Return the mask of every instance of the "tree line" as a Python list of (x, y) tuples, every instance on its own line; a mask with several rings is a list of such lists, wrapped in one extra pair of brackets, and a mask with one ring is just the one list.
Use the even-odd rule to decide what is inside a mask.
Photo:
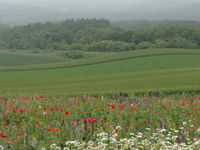
[(28, 49), (37, 50), (41, 49), (44, 50), (48, 49), (57, 50), (77, 50), (88, 51), (111, 52), (118, 52), (138, 49), (157, 48), (183, 48), (196, 49), (200, 47), (200, 28), (192, 26), (177, 26), (179, 25), (169, 26), (154, 27), (152, 28), (148, 27), (142, 28), (132, 31), (125, 31), (119, 27), (113, 27), (110, 21), (105, 19), (97, 19), (68, 19), (64, 21), (55, 22), (51, 22), (41, 23), (39, 22), (32, 24), (17, 26), (8, 29), (4, 32), (0, 34), (0, 47), (2, 48), (30, 50)]
[(137, 30), (141, 28), (157, 28), (161, 27), (174, 26), (178, 25), (179, 26), (187, 26), (200, 27), (200, 21), (196, 21), (192, 20), (188, 21), (189, 20), (130, 20), (126, 21), (117, 21), (111, 22), (112, 27), (117, 27), (122, 29), (126, 31), (133, 31)]

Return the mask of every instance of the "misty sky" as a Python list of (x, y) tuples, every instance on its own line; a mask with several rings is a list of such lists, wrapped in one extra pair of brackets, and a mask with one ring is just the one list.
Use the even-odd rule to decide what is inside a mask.
[(12, 25), (25, 24), (39, 22), (64, 20), (72, 18), (103, 18), (111, 20), (109, 21), (130, 20), (166, 20), (164, 19), (172, 20), (199, 20), (200, 9), (200, 0), (0, 0), (0, 23)]
[(180, 3), (180, 5), (184, 4), (185, 5), (190, 4), (195, 2), (199, 2), (199, 0), (0, 0), (0, 2), (12, 2), (26, 4), (39, 5), (48, 8), (56, 10), (65, 11), (67, 12), (68, 10), (73, 8), (77, 10), (78, 9), (87, 12), (98, 10), (115, 11), (121, 11), (129, 9), (146, 9), (150, 8), (150, 6), (154, 8), (155, 9), (164, 9), (161, 7), (166, 7), (170, 8), (177, 7)]

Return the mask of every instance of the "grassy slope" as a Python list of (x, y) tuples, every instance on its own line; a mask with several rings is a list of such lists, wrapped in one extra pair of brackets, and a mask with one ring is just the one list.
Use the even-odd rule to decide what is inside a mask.
[(11, 66), (26, 65), (41, 64), (54, 63), (63, 62), (67, 61), (67, 59), (60, 57), (48, 55), (35, 54), (27, 53), (11, 52), (6, 51), (4, 50), (5, 51), (0, 51), (0, 65), (3, 66)]
[(185, 55), (181, 54), (179, 55), (175, 54), (177, 55), (163, 55), (147, 57), (136, 58), (123, 60), (97, 64), (82, 66), (66, 68), (51, 69), (39, 70), (33, 70), (15, 71), (13, 74), (13, 71), (4, 71), (0, 73), (0, 81), (4, 81), (8, 80), (12, 81), (17, 80), (26, 81), (24, 80), (47, 79), (62, 78), (71, 77), (88, 76), (101, 75), (119, 73), (123, 73), (139, 71), (158, 70), (168, 69), (185, 68), (189, 68), (200, 67), (200, 55)]
[(141, 57), (158, 55), (173, 54), (200, 54), (200, 50), (196, 50), (178, 49), (151, 49), (153, 50), (147, 49), (149, 50), (137, 50), (120, 53), (114, 53), (116, 54), (110, 53), (109, 53), (105, 55), (88, 59), (78, 60), (67, 62), (47, 64), (37, 65), (33, 65), (14, 67), (6, 68), (6, 70), (26, 70), (43, 69), (60, 68), (71, 67), (87, 65), (92, 64), (96, 64), (101, 63), (110, 62), (118, 60), (122, 60), (127, 59)]
[[(53, 67), (61, 65), (66, 68), (39, 70), (9, 71), (1, 71), (0, 76), (0, 91), (9, 91), (14, 94), (18, 94), (21, 92), (25, 92), (29, 94), (33, 94), (37, 93), (44, 94), (95, 94), (99, 93), (104, 94), (115, 93), (120, 91), (127, 92), (134, 92), (138, 93), (142, 92), (157, 91), (157, 90), (166, 92), (175, 91), (191, 91), (200, 90), (200, 50), (175, 50), (174, 53), (181, 53), (177, 55), (160, 55), (165, 53), (172, 54), (172, 50), (167, 49), (160, 52), (157, 50), (144, 50), (128, 52), (114, 54), (116, 55), (111, 58), (108, 53), (104, 59), (100, 61), (99, 56), (96, 62), (92, 59), (76, 61), (72, 61), (68, 63), (53, 64)], [(196, 55), (182, 55), (183, 53), (192, 53)], [(110, 62), (102, 63), (101, 62), (107, 62), (104, 60), (109, 60), (110, 57)], [(39, 67), (38, 66), (32, 66), (28, 69), (34, 69), (31, 67)], [(143, 57), (147, 55), (151, 55), (151, 57)], [(38, 65), (43, 67), (47, 65)], [(112, 61), (114, 60), (121, 60), (119, 61)], [(85, 62), (82, 64), (79, 62)], [(91, 65), (86, 65), (88, 63)]]
[(164, 70), (152, 71), (145, 71), (126, 73), (111, 74), (86, 77), (74, 77), (54, 79), (38, 80), (14, 81), (2, 81), (0, 87), (0, 91), (10, 91), (10, 93), (17, 94), (22, 93), (33, 94), (37, 93), (42, 94), (61, 94), (65, 95), (84, 94), (104, 94), (115, 93), (120, 91), (127, 92), (133, 92), (137, 93), (153, 91), (157, 91), (157, 90), (165, 92), (176, 91), (191, 91), (200, 90), (200, 68), (191, 68), (187, 69)]

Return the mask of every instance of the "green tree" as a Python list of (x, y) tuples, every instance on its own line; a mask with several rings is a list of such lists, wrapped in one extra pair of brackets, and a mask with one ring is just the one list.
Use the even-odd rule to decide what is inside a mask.
[(137, 49), (146, 49), (153, 48), (154, 45), (150, 42), (142, 42), (138, 44)]

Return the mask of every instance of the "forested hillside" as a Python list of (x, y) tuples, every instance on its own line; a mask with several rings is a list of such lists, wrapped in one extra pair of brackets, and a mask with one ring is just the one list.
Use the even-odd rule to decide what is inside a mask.
[(4, 32), (10, 28), (10, 26), (6, 25), (0, 23), (0, 35)]
[(200, 27), (200, 22), (198, 21), (194, 21), (178, 20), (131, 20), (127, 21), (117, 21), (111, 22), (111, 24), (113, 27), (117, 27), (121, 28), (126, 31), (132, 30), (136, 30), (142, 28), (142, 27), (145, 28), (154, 28), (154, 27), (158, 28), (164, 26), (162, 27), (171, 26), (177, 26), (175, 25), (182, 26), (187, 26)]
[[(0, 36), (1, 38), (2, 34), (10, 28), (10, 26), (6, 25), (0, 23)], [(0, 48), (3, 47), (5, 47), (6, 46), (6, 42), (0, 40)]]
[(196, 27), (188, 26), (182, 25), (184, 26), (170, 26), (166, 27), (152, 28), (149, 25), (148, 28), (141, 28), (137, 30), (133, 31), (124, 31), (123, 29), (115, 27), (111, 27), (111, 23), (109, 20), (101, 19), (80, 19), (76, 20), (72, 19), (68, 20), (59, 22), (51, 22), (30, 24), (23, 26), (16, 26), (12, 28), (1, 34), (0, 39), (1, 47), (12, 49), (22, 49), (26, 50), (31, 49), (40, 49), (47, 50), (45, 49), (64, 50), (72, 50), (95, 51), (106, 52), (113, 51), (117, 52), (121, 51), (125, 51), (137, 49), (156, 48), (183, 48), (196, 49), (200, 47), (200, 30), (197, 23)]

